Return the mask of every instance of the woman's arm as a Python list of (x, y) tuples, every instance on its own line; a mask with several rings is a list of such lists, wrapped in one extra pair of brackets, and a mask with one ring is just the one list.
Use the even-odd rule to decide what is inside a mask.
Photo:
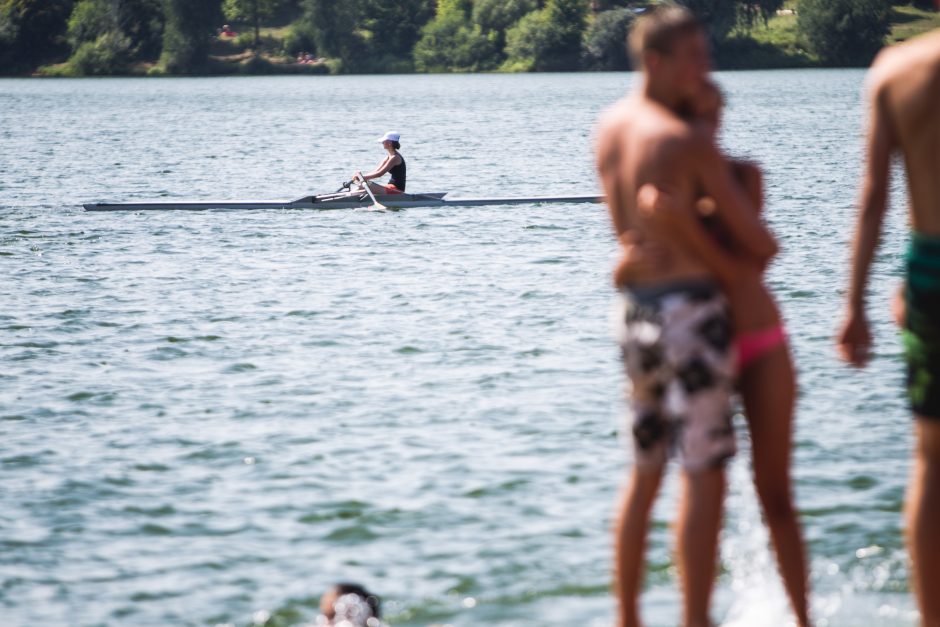
[(401, 159), (398, 155), (393, 156), (387, 156), (376, 170), (362, 175), (364, 180), (369, 180), (381, 177), (389, 171), (393, 167), (399, 163)]
[(695, 144), (696, 160), (705, 194), (715, 200), (718, 214), (734, 241), (736, 250), (755, 261), (762, 267), (777, 253), (777, 246), (773, 237), (758, 219), (752, 200), (741, 186), (733, 178), (730, 166), (725, 158), (707, 138), (699, 138)]
[(638, 209), (645, 215), (653, 228), (666, 230), (699, 258), (724, 287), (730, 290), (742, 280), (742, 276), (751, 264), (743, 263), (741, 259), (723, 249), (703, 227), (697, 217), (691, 211), (680, 208), (670, 194), (651, 185), (644, 185), (638, 193), (637, 202)]

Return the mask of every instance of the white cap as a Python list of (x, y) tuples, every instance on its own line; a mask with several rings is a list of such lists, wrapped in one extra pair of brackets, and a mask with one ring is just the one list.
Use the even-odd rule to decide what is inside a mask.
[(400, 140), (400, 133), (393, 131), (389, 131), (382, 137), (377, 140), (381, 143), (386, 141), (390, 141), (399, 142)]

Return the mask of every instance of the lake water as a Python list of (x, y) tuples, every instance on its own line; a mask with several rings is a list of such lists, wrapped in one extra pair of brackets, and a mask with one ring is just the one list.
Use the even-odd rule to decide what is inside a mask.
[[(584, 205), (412, 209), (404, 211), (84, 213), (80, 202), (153, 198), (285, 199), (335, 189), (358, 168), (369, 169), (383, 157), (376, 138), (389, 128), (401, 131), (411, 191), (479, 195), (591, 193), (598, 189), (592, 166), (592, 129), (599, 112), (629, 89), (631, 74), (0, 80), (0, 501), (0, 614), (7, 625), (289, 625), (313, 623), (319, 594), (333, 580), (358, 580), (382, 595), (391, 625), (610, 625), (614, 613), (609, 588), (612, 507), (630, 458), (623, 440), (623, 378), (608, 320), (613, 297), (608, 278), (616, 249), (604, 207)], [(801, 378), (795, 461), (797, 496), (811, 553), (814, 614), (819, 626), (913, 625), (915, 618), (900, 527), (912, 427), (901, 393), (900, 346), (887, 312), (888, 297), (901, 276), (905, 223), (900, 176), (871, 293), (878, 356), (866, 372), (852, 372), (836, 361), (832, 338), (841, 314), (861, 157), (863, 72), (814, 70), (717, 74), (730, 99), (723, 142), (730, 153), (759, 160), (767, 169), (768, 219), (783, 248), (768, 277), (784, 308)], [(746, 433), (738, 422), (743, 450), (733, 464), (714, 617), (724, 625), (768, 627), (786, 624), (788, 614), (750, 482)], [(656, 509), (644, 606), (650, 625), (676, 625), (678, 601), (670, 548), (676, 489), (673, 475)]]

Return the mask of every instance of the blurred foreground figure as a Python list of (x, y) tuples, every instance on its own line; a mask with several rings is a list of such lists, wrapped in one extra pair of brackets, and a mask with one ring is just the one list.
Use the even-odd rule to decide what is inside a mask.
[[(763, 268), (739, 253), (722, 220), (714, 199), (706, 196), (697, 197), (693, 212), (674, 205), (669, 194), (649, 187), (642, 187), (637, 201), (639, 211), (671, 230), (688, 249), (694, 251), (717, 277), (729, 302), (733, 323), (738, 388), (744, 407), (751, 438), (753, 479), (773, 544), (779, 568), (797, 623), (801, 627), (809, 626), (805, 550), (792, 494), (790, 472), (793, 418), (796, 393), (795, 373), (782, 320), (771, 291), (763, 284)], [(711, 83), (693, 101), (686, 103), (685, 117), (717, 142), (723, 104), (721, 90)], [(671, 260), (648, 244), (630, 243), (624, 234), (624, 255), (615, 273), (615, 285), (629, 285), (632, 276), (642, 276), (643, 267), (655, 263), (664, 269)], [(760, 168), (750, 161), (730, 160), (735, 179), (758, 213), (763, 209), (763, 176)]]
[(924, 626), (940, 627), (940, 29), (880, 52), (868, 75), (868, 88), (871, 110), (866, 149), (867, 157), (858, 222), (853, 248), (851, 273), (846, 316), (837, 341), (842, 358), (859, 368), (868, 364), (872, 340), (865, 309), (865, 288), (886, 211), (892, 155), (901, 154), (906, 168), (912, 229), (905, 281), (893, 307), (896, 320), (901, 326), (907, 367), (907, 395), (915, 420), (914, 464), (906, 501), (907, 541), (913, 564), (912, 585), (918, 599)]
[(363, 586), (352, 583), (338, 583), (322, 595), (320, 603), (321, 614), (318, 618), (317, 624), (332, 627), (379, 627), (383, 625), (380, 619), (380, 601), (378, 597), (366, 590)]
[(729, 304), (716, 278), (697, 253), (687, 246), (674, 228), (666, 228), (639, 209), (645, 195), (667, 192), (672, 205), (691, 212), (697, 197), (709, 196), (737, 249), (754, 265), (762, 268), (777, 249), (710, 135), (679, 115), (684, 104), (695, 100), (709, 84), (709, 46), (704, 26), (688, 11), (673, 5), (660, 5), (639, 17), (629, 39), (636, 67), (643, 69), (634, 92), (605, 114), (598, 128), (597, 163), (616, 234), (624, 246), (647, 243), (667, 256), (670, 263), (642, 266), (620, 288), (625, 301), (620, 330), (623, 359), (630, 385), (635, 460), (623, 498), (616, 531), (616, 591), (620, 602), (619, 625), (629, 627), (641, 624), (637, 604), (644, 568), (644, 553), (650, 513), (668, 459), (676, 455), (682, 462), (682, 494), (677, 523), (677, 560), (684, 597), (683, 622), (687, 627), (710, 626), (709, 605), (715, 574), (725, 486), (725, 463), (736, 451), (729, 401), (734, 388), (735, 360)]

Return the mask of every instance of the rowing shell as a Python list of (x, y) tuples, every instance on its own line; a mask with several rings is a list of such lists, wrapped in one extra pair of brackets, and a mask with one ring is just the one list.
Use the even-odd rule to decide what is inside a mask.
[[(207, 210), (307, 209), (327, 210), (332, 209), (367, 208), (372, 205), (371, 199), (364, 194), (337, 193), (318, 196), (308, 196), (292, 201), (201, 201), (171, 200), (118, 203), (86, 203), (82, 206), (88, 211)], [(554, 203), (577, 204), (603, 202), (603, 197), (595, 195), (575, 196), (549, 196), (494, 198), (445, 198), (446, 193), (380, 195), (376, 197), (379, 203), (390, 208), (439, 207), (443, 206), (458, 207)]]

